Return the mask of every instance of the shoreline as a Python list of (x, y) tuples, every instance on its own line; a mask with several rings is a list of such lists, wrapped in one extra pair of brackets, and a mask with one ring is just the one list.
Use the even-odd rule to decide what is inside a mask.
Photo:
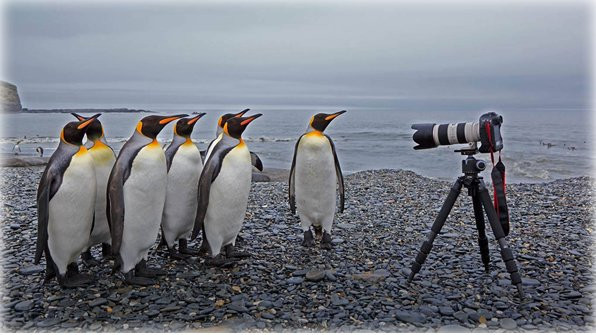
[[(0, 168), (19, 168), (41, 166), (45, 166), (49, 160), (49, 157), (25, 156), (11, 156), (8, 155), (4, 156), (0, 156)], [(279, 168), (265, 168), (262, 172), (253, 169), (253, 182), (287, 182), (289, 177), (289, 169)], [(411, 172), (423, 178), (444, 182), (454, 181), (459, 175), (455, 175), (452, 180), (442, 179), (435, 177), (422, 175), (414, 171), (397, 168), (383, 168), (379, 169), (371, 169), (352, 172), (344, 174), (344, 178), (351, 175), (374, 171), (406, 171)], [(550, 180), (531, 182), (525, 182), (507, 183), (507, 185), (519, 185), (526, 184), (530, 185), (535, 184), (546, 184), (554, 182), (558, 182), (580, 178), (586, 178), (593, 179), (593, 177), (589, 175), (584, 175), (582, 176), (574, 176)], [(491, 183), (490, 179), (487, 179), (487, 184)], [(486, 176), (489, 178), (490, 174)]]

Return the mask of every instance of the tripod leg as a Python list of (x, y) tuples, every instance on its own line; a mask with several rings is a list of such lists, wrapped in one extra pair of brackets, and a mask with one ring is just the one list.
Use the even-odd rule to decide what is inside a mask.
[(481, 256), (482, 261), (484, 265), (486, 273), (489, 273), (489, 264), (490, 260), (489, 251), (488, 240), (485, 231), (485, 227), (484, 214), (482, 208), (482, 204), (477, 191), (472, 196), (474, 212), (475, 219), (478, 232), (478, 240)]
[(459, 177), (452, 187), (448, 196), (444, 202), (441, 209), (432, 226), (426, 241), (422, 245), (414, 261), (411, 266), (411, 272), (408, 279), (408, 283), (412, 281), (414, 277), (420, 270), (432, 248), (434, 240), (439, 233), (445, 222), (455, 202), (461, 191), (463, 183), (463, 177)]
[(524, 297), (521, 278), (512, 250), (507, 245), (504, 233), (487, 189), (482, 179), (479, 179), (478, 190), (477, 190), (483, 205), (485, 211), (486, 211), (493, 233), (499, 244), (503, 261), (505, 262), (506, 268), (510, 275), (513, 286), (516, 285), (520, 298)]

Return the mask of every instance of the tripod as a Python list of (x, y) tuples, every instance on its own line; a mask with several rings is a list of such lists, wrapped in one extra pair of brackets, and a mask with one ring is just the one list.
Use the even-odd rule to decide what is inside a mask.
[(512, 284), (516, 285), (520, 298), (524, 298), (521, 279), (512, 250), (507, 246), (504, 232), (482, 177), (477, 175), (487, 167), (483, 160), (477, 160), (473, 155), (478, 153), (476, 146), (455, 151), (468, 156), (462, 163), (462, 172), (464, 175), (459, 177), (451, 188), (450, 192), (433, 224), (427, 239), (422, 245), (411, 267), (411, 272), (408, 279), (408, 283), (412, 281), (414, 277), (420, 270), (432, 248), (434, 240), (442, 228), (454, 204), (460, 193), (463, 185), (468, 189), (468, 195), (472, 197), (473, 206), (476, 225), (478, 232), (478, 240), (481, 257), (486, 272), (489, 273), (489, 252), (488, 241), (486, 235), (483, 208), (487, 215), (492, 231), (499, 244), (502, 258), (511, 277)]

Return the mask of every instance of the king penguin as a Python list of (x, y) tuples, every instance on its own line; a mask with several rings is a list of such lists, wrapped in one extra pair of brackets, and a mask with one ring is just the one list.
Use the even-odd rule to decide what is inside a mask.
[(149, 250), (155, 242), (158, 235), (165, 202), (167, 183), (167, 166), (165, 154), (156, 138), (160, 131), (170, 122), (179, 119), (187, 114), (170, 116), (148, 116), (139, 121), (133, 134), (120, 151), (109, 178), (107, 193), (107, 213), (110, 226), (112, 242), (112, 252), (116, 258), (113, 271), (121, 270), (125, 275), (125, 282), (134, 285), (153, 285), (155, 276), (167, 274), (164, 270), (147, 267), (146, 263)]
[(61, 132), (59, 146), (50, 158), (41, 178), (37, 192), (38, 228), (36, 252), (34, 261), (37, 265), (45, 253), (46, 263), (45, 283), (56, 276), (60, 285), (67, 288), (83, 286), (92, 280), (92, 276), (79, 273), (76, 261), (80, 255), (88, 246), (93, 224), (96, 196), (96, 179), (92, 156), (82, 143), (86, 128), (101, 114), (97, 114), (86, 120), (68, 123)]
[(230, 260), (223, 256), (220, 252), (225, 251), (227, 257), (234, 258), (246, 256), (245, 253), (235, 252), (233, 248), (242, 225), (246, 212), (252, 176), (252, 168), (250, 152), (241, 136), (248, 125), (263, 114), (256, 114), (249, 117), (235, 117), (228, 120), (224, 126), (221, 138), (214, 147), (205, 164), (199, 182), (197, 212), (192, 237), (195, 238), (202, 229), (203, 235), (203, 242), (209, 249), (212, 257), (206, 261), (207, 265), (222, 266), (226, 264), (230, 264)]
[[(173, 140), (165, 151), (168, 173), (167, 192), (161, 225), (163, 238), (173, 259), (181, 259), (186, 255), (195, 255), (199, 253), (188, 248), (188, 241), (194, 226), (194, 219), (196, 215), (198, 184), (203, 165), (199, 149), (190, 137), (196, 122), (206, 113), (201, 113), (194, 117), (179, 119), (174, 128)], [(176, 240), (179, 244), (178, 252), (174, 249)]]
[(289, 180), (289, 202), (292, 213), (296, 214), (297, 208), (304, 234), (303, 246), (314, 247), (314, 238), (309, 226), (313, 225), (317, 236), (322, 235), (321, 248), (331, 249), (331, 228), (333, 223), (336, 207), (336, 183), (339, 184), (340, 202), (340, 212), (344, 211), (344, 185), (342, 173), (334, 144), (330, 137), (323, 132), (332, 120), (346, 111), (342, 111), (332, 114), (319, 113), (311, 117), (307, 130), (298, 140), (295, 147)]
[[(101, 243), (102, 247), (102, 257), (109, 257), (111, 253), (110, 247), (111, 243), (110, 231), (107, 219), (106, 210), (106, 194), (108, 179), (116, 158), (114, 151), (107, 143), (105, 138), (103, 126), (99, 120), (95, 119), (90, 123), (86, 129), (87, 140), (85, 145), (92, 157), (96, 176), (97, 190), (95, 206), (94, 224), (89, 241), (89, 245), (86, 251), (82, 255), (83, 261), (90, 264), (96, 263), (91, 253), (91, 247)], [(80, 121), (84, 121), (88, 118), (74, 113), (70, 113)]]

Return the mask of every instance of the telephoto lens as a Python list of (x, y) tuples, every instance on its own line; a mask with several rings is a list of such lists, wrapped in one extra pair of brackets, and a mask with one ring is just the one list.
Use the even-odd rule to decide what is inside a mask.
[(501, 116), (493, 112), (482, 114), (478, 122), (473, 122), (446, 124), (422, 123), (424, 124), (413, 124), (411, 128), (417, 131), (413, 134), (413, 140), (418, 144), (413, 148), (417, 150), (434, 148), (443, 145), (474, 143), (480, 141), (481, 145), (479, 151), (485, 153), (498, 151), (502, 149), (503, 144), (500, 132), (500, 126), (503, 121)]

